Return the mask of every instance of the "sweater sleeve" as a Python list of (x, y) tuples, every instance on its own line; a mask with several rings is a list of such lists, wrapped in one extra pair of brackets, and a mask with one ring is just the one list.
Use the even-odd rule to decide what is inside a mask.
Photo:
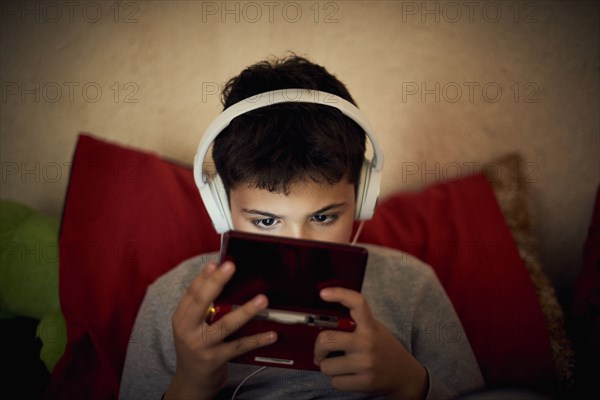
[(202, 255), (185, 261), (161, 277), (149, 286), (137, 315), (128, 346), (122, 375), (119, 398), (123, 400), (144, 399), (160, 399), (168, 387), (175, 372), (176, 364), (176, 359), (171, 322), (171, 318), (179, 301), (192, 280), (200, 272), (206, 261), (214, 259), (214, 255)]
[(169, 331), (171, 327), (165, 325), (172, 320), (164, 317), (164, 308), (161, 313), (161, 298), (154, 286), (150, 286), (144, 298), (133, 328), (126, 356), (122, 375), (119, 398), (124, 400), (143, 399), (159, 399), (166, 390), (174, 373), (175, 363), (174, 357), (171, 357), (172, 349), (172, 335)]
[(395, 250), (369, 245), (369, 262), (363, 290), (371, 308), (374, 317), (386, 326), (415, 358), (427, 369), (429, 380), (428, 400), (452, 399), (484, 387), (483, 379), (477, 362), (458, 316), (449, 298), (431, 267), (412, 256)]
[(477, 362), (463, 327), (448, 297), (432, 269), (427, 269), (426, 278), (417, 294), (418, 300), (414, 311), (411, 336), (411, 342), (413, 355), (428, 370), (429, 382), (428, 400), (447, 399), (457, 398), (461, 395), (483, 388), (484, 382)]

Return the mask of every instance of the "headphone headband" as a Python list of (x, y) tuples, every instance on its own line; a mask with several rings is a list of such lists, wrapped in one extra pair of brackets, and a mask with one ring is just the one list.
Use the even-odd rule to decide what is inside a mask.
[[(227, 220), (227, 225), (231, 226), (230, 217), (227, 210), (221, 210), (218, 217), (211, 205), (207, 204), (206, 197), (209, 192), (209, 179), (204, 172), (203, 163), (211, 145), (215, 139), (231, 122), (235, 118), (250, 111), (276, 104), (296, 102), (318, 104), (336, 108), (357, 123), (365, 132), (373, 147), (373, 157), (370, 161), (371, 175), (376, 176), (377, 181), (371, 183), (376, 187), (378, 195), (380, 174), (383, 168), (383, 152), (374, 134), (370, 124), (362, 112), (350, 102), (338, 96), (326, 92), (314, 90), (293, 88), (270, 91), (258, 94), (242, 100), (227, 108), (212, 121), (206, 129), (200, 141), (194, 161), (194, 178), (209, 213), (218, 232), (224, 232), (225, 223), (217, 223), (216, 218)], [(223, 194), (219, 194), (220, 202), (222, 201)], [(217, 197), (213, 191), (212, 196)], [(368, 216), (372, 215), (372, 210)]]

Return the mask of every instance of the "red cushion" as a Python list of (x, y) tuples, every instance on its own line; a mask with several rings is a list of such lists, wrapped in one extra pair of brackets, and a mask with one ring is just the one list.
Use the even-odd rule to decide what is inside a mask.
[(380, 244), (403, 250), (416, 256), (432, 266), (456, 309), (478, 360), (486, 383), (491, 386), (526, 387), (532, 389), (547, 389), (555, 377), (551, 348), (543, 316), (535, 290), (488, 181), (481, 174), (450, 182), (437, 184), (419, 193), (394, 195), (381, 202), (373, 219), (366, 224), (360, 238), (360, 242)]
[(99, 399), (113, 398), (117, 396), (126, 349), (134, 320), (147, 286), (159, 276), (190, 256), (219, 249), (219, 237), (213, 229), (200, 198), (189, 168), (165, 161), (153, 155), (104, 142), (82, 134), (77, 145), (63, 215), (59, 244), (60, 252), (60, 271), (59, 280), (61, 305), (67, 324), (68, 344), (64, 355), (53, 372), (49, 396), (58, 398)]
[[(76, 148), (64, 210), (60, 238), (60, 292), (62, 309), (67, 322), (68, 342), (65, 354), (54, 370), (47, 398), (116, 398), (127, 345), (136, 313), (148, 284), (181, 261), (193, 255), (218, 249), (219, 241), (201, 202), (190, 168), (165, 161), (154, 155), (81, 135)], [(533, 387), (552, 378), (553, 370), (548, 338), (534, 290), (503, 219), (490, 187), (482, 176), (477, 176), (453, 182), (436, 185), (418, 194), (397, 194), (380, 203), (374, 219), (365, 224), (360, 240), (406, 250), (432, 264), (453, 302), (464, 325), (488, 384), (506, 384)]]

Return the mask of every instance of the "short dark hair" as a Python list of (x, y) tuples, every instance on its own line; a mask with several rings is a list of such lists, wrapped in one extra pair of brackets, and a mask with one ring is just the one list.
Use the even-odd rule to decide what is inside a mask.
[[(249, 184), (261, 189), (288, 194), (291, 184), (309, 179), (319, 183), (335, 184), (345, 178), (357, 187), (365, 151), (365, 132), (351, 119), (333, 107), (306, 103), (283, 103), (269, 106), (246, 113), (237, 117), (219, 134), (214, 143), (213, 160), (227, 192), (243, 184)], [(339, 96), (355, 104), (346, 87), (323, 67), (295, 54), (285, 58), (259, 62), (247, 68), (239, 75), (229, 80), (223, 89), (222, 100), (225, 109), (240, 101), (263, 92), (281, 89), (300, 88), (324, 91)]]

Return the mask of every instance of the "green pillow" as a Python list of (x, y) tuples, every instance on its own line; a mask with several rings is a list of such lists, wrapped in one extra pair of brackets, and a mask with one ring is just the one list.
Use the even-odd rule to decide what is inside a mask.
[(59, 223), (58, 219), (45, 216), (27, 206), (7, 200), (0, 200), (0, 319), (21, 316), (42, 320), (37, 329), (37, 335), (42, 341), (41, 357), (50, 372), (63, 353), (66, 343), (66, 328), (60, 309), (58, 282), (58, 243)]

